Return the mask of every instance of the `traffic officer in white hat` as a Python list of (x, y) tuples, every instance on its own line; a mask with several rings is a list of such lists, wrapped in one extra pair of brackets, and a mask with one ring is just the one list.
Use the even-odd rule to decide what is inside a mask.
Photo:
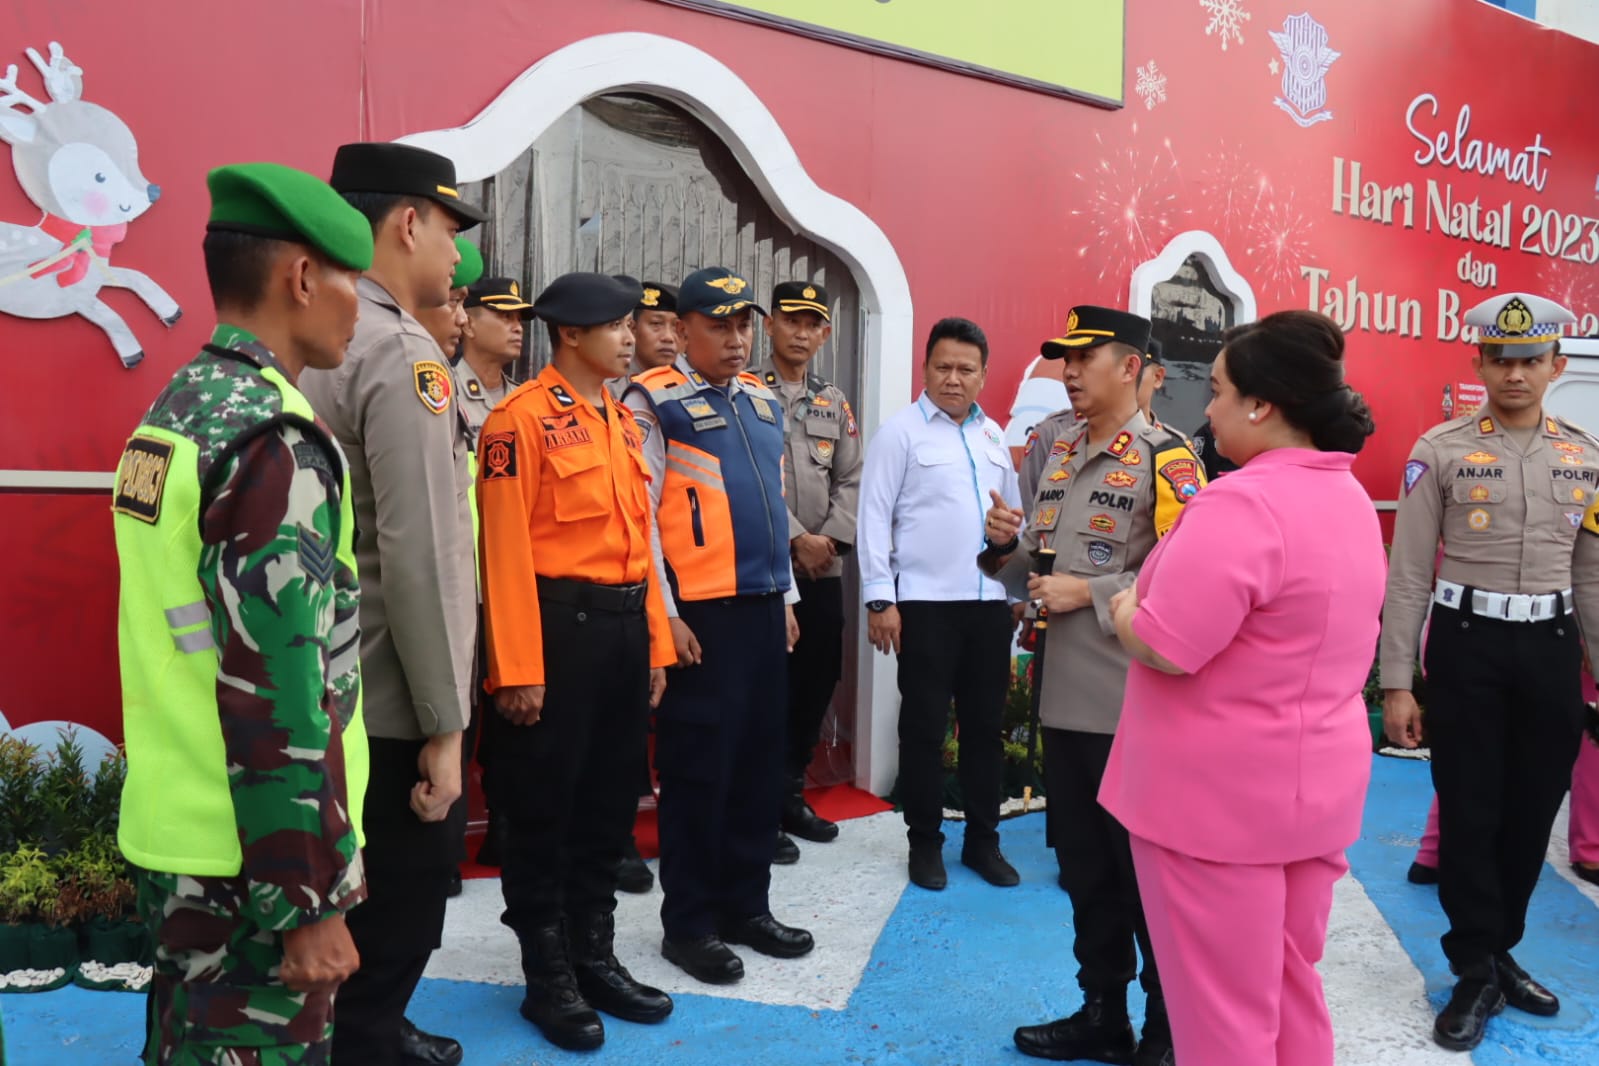
[[(1425, 722), (1440, 810), (1440, 901), (1450, 924), (1441, 944), (1459, 981), (1434, 1027), (1435, 1042), (1452, 1050), (1469, 1050), (1482, 1041), (1488, 1019), (1506, 1004), (1540, 1016), (1558, 1012), (1558, 998), (1519, 967), (1508, 952), (1522, 940), (1529, 901), (1543, 864), (1551, 827), (1569, 782), (1582, 731), (1580, 619), (1591, 632), (1599, 623), (1599, 439), (1543, 409), (1546, 388), (1565, 368), (1558, 337), (1575, 315), (1555, 302), (1525, 293), (1508, 293), (1481, 302), (1464, 317), (1480, 333), (1475, 367), (1488, 392), (1484, 409), (1433, 428), (1419, 439), (1405, 465), (1391, 556), (1380, 653), (1388, 738), (1407, 748), (1422, 742), (1423, 718), (1410, 689), (1419, 637), (1430, 605), (1432, 617), (1426, 652), (1428, 703)], [(1444, 550), (1435, 574), (1433, 565), (1440, 539)]]

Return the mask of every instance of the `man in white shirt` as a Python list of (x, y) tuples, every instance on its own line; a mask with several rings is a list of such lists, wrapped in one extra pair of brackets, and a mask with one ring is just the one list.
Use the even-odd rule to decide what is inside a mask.
[(995, 886), (1014, 886), (1020, 878), (1000, 852), (997, 831), (1002, 765), (1001, 719), (1009, 681), (1011, 618), (1003, 586), (980, 573), (974, 557), (983, 548), (984, 518), (992, 491), (1019, 507), (1018, 480), (1000, 427), (975, 402), (987, 376), (988, 346), (982, 330), (969, 320), (948, 317), (934, 325), (927, 342), (922, 396), (883, 425), (867, 449), (859, 508), (857, 542), (870, 641), (880, 652), (898, 655), (900, 767), (899, 789), (910, 847), (908, 870), (911, 883), (937, 891), (948, 883), (942, 859), (942, 749), (952, 699), (961, 736), (958, 770), (967, 821), (961, 860)]

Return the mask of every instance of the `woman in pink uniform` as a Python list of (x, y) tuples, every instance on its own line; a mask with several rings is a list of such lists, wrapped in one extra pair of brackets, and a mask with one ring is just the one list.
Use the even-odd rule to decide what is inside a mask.
[(1343, 381), (1343, 335), (1330, 319), (1309, 311), (1286, 311), (1229, 332), (1212, 371), (1213, 398), (1206, 412), (1222, 453), (1242, 468), (1201, 491), (1113, 608), (1118, 635), (1133, 657), (1122, 715), (1098, 799), (1128, 830), (1153, 945), (1163, 976), (1177, 1059), (1184, 1066), (1332, 1066), (1334, 1041), (1316, 964), (1322, 956), (1334, 882), (1348, 870), (1343, 849), (1358, 837), (1371, 762), (1370, 734), (1361, 692), (1376, 648), (1386, 564), (1374, 505), (1349, 470), (1372, 427), (1366, 405)]

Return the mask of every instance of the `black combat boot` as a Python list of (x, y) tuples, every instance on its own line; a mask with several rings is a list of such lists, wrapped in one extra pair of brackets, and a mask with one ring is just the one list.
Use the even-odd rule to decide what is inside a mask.
[(1020, 1027), (1014, 1032), (1014, 1040), (1019, 1050), (1030, 1056), (1059, 1061), (1086, 1060), (1121, 1066), (1132, 1066), (1137, 1043), (1127, 1012), (1124, 988), (1114, 993), (1085, 991), (1083, 1007), (1071, 1016), (1041, 1025)]
[(654, 886), (654, 874), (639, 853), (634, 837), (630, 836), (624, 846), (623, 855), (618, 866), (618, 887), (623, 891), (633, 894), (647, 894)]
[(600, 1017), (583, 998), (569, 957), (564, 927), (558, 923), (535, 928), (520, 940), (527, 991), (519, 1012), (537, 1027), (550, 1042), (563, 1049), (577, 1051), (598, 1049), (604, 1042), (604, 1029)]
[(1175, 1066), (1175, 1053), (1163, 996), (1157, 992), (1146, 996), (1145, 1019), (1132, 1066)]
[(830, 842), (836, 839), (839, 833), (838, 825), (818, 815), (805, 800), (803, 792), (804, 774), (798, 778), (789, 780), (781, 818), (781, 827), (784, 832), (804, 840), (820, 843)]
[(655, 988), (638, 983), (614, 955), (614, 915), (610, 913), (591, 913), (572, 917), (572, 961), (578, 989), (584, 998), (595, 1008), (613, 1016), (637, 1023), (654, 1023), (662, 1021), (672, 1012), (673, 1002), (667, 994)]

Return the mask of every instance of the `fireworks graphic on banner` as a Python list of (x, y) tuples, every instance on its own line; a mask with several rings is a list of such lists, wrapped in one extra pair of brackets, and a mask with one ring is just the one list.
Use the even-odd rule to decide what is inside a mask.
[[(1599, 314), (1599, 266), (1582, 264), (1562, 259), (1546, 259), (1539, 272), (1540, 294), (1559, 303), (1575, 313), (1581, 319), (1584, 314)], [(1469, 308), (1472, 301), (1468, 298), (1464, 301)]]
[(1199, 184), (1205, 217), (1210, 220), (1210, 225), (1225, 245), (1234, 232), (1243, 233), (1254, 218), (1270, 187), (1269, 181), (1259, 169), (1258, 162), (1246, 158), (1236, 145), (1223, 142), (1221, 148), (1210, 156), (1200, 176)]
[(1143, 66), (1136, 69), (1135, 94), (1142, 98), (1146, 106), (1146, 110), (1153, 110), (1157, 104), (1165, 102), (1167, 98), (1166, 90), (1167, 76), (1158, 69), (1153, 59)]
[(1252, 262), (1254, 281), (1280, 299), (1292, 293), (1301, 280), (1300, 267), (1315, 258), (1311, 253), (1311, 218), (1298, 206), (1296, 194), (1291, 189), (1284, 197), (1273, 196), (1269, 182), (1261, 178), (1261, 192), (1249, 229), (1247, 254)]
[(1199, 0), (1200, 6), (1210, 15), (1210, 20), (1205, 29), (1206, 36), (1219, 35), (1222, 51), (1227, 51), (1230, 37), (1238, 44), (1243, 44), (1242, 25), (1253, 17), (1244, 8), (1243, 0)]
[(1096, 132), (1096, 149), (1086, 154), (1097, 161), (1090, 170), (1073, 174), (1089, 190), (1071, 214), (1080, 218), (1088, 239), (1077, 251), (1085, 259), (1092, 255), (1099, 265), (1098, 278), (1125, 278), (1139, 264), (1155, 257), (1174, 233), (1181, 213), (1177, 205), (1177, 192), (1182, 182), (1169, 140), (1155, 154), (1140, 153), (1136, 147), (1137, 123), (1127, 144), (1112, 149)]

